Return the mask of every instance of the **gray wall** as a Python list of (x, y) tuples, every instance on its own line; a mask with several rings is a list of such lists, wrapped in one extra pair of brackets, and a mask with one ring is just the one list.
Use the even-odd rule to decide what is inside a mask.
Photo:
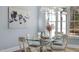
[[(32, 35), (37, 33), (37, 28), (38, 24), (37, 26), (38, 18), (37, 20), (38, 16), (37, 12), (38, 14), (37, 7), (31, 7), (33, 6), (29, 7), (28, 6), (30, 18), (27, 24), (27, 28), (23, 29), (8, 29), (8, 7), (6, 6), (0, 6), (0, 50), (3, 49), (10, 48), (18, 45), (18, 37), (21, 36), (25, 36), (27, 32), (28, 33), (29, 33), (31, 37)], [(21, 7), (24, 8), (28, 8), (26, 7)]]
[(38, 12), (39, 10), (39, 15), (38, 26), (38, 31), (40, 32), (44, 32), (46, 28), (46, 25), (45, 14), (44, 12), (40, 11), (41, 9), (41, 7), (37, 8), (39, 9)]

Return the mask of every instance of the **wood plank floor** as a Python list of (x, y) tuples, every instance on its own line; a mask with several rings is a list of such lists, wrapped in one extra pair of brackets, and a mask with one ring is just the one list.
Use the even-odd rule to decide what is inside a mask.
[[(66, 48), (65, 50), (61, 49), (63, 50), (60, 49), (56, 49), (48, 50), (45, 52), (79, 52), (79, 48)], [(17, 51), (13, 51), (16, 52), (24, 52), (24, 50), (15, 50)]]

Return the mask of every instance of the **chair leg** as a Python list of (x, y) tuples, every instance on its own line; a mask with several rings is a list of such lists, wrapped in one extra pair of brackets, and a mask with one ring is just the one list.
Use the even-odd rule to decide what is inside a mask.
[(43, 52), (43, 46), (40, 46), (40, 52)]
[(25, 53), (26, 51), (25, 44), (23, 42), (23, 49)]
[(27, 52), (32, 52), (30, 48), (31, 47), (28, 47), (26, 48)]

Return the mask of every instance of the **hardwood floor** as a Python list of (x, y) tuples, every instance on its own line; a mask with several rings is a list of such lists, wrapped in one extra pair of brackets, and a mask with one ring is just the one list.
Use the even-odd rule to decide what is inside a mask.
[[(50, 49), (44, 52), (79, 52), (79, 47), (78, 49), (76, 48), (66, 48), (65, 50), (61, 49), (54, 49), (50, 50)], [(17, 51), (13, 51), (16, 52), (24, 52), (24, 50), (15, 50)], [(32, 50), (32, 52), (33, 52), (33, 51)]]

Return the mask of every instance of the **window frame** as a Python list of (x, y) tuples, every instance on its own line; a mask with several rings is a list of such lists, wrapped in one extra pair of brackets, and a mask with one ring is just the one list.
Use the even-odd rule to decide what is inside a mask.
[[(60, 10), (60, 14), (58, 14), (58, 10), (55, 11), (55, 14), (52, 15), (55, 15), (56, 18), (55, 18), (56, 20), (55, 21), (50, 21), (48, 16), (48, 18), (47, 22), (55, 22), (55, 27), (54, 28), (55, 28), (55, 32), (58, 32), (57, 28), (58, 29), (58, 22), (60, 22), (60, 32), (62, 32), (62, 29), (64, 29), (62, 28), (62, 24), (63, 22), (66, 22), (66, 28), (65, 29), (66, 30), (66, 33), (65, 34), (67, 34), (67, 15), (62, 13)], [(66, 21), (62, 21), (62, 15), (66, 15)], [(58, 15), (60, 15), (60, 18), (61, 20), (60, 21), (58, 21)], [(48, 14), (53, 14), (48, 12)], [(49, 15), (48, 15), (49, 16)]]

